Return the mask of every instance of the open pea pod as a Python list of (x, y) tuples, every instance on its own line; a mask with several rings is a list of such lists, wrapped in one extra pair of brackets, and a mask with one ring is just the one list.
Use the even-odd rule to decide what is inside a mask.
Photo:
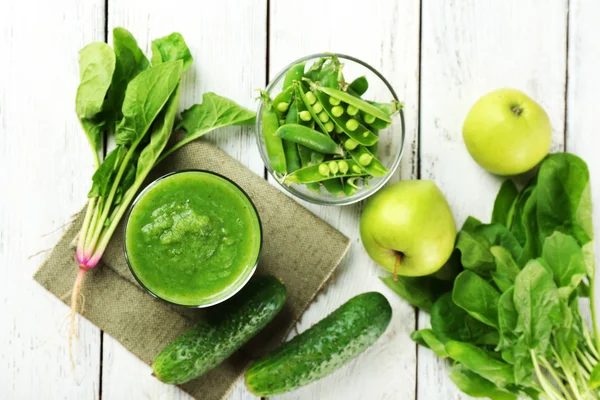
[(387, 175), (389, 171), (365, 146), (359, 145), (355, 149), (351, 150), (347, 150), (353, 160), (357, 163), (359, 167), (363, 169), (370, 175), (375, 177), (379, 177)]
[[(334, 122), (346, 135), (354, 140), (358, 143), (367, 146), (371, 146), (378, 142), (380, 138), (351, 116), (345, 112), (341, 104), (336, 106), (330, 104), (328, 96), (318, 90), (316, 90), (313, 92), (325, 111)], [(356, 128), (354, 130), (350, 130), (347, 125), (349, 120), (353, 120), (357, 122)], [(334, 108), (337, 110), (341, 110), (341, 112), (334, 112)]]
[[(370, 101), (368, 103), (378, 108), (384, 112), (391, 117), (393, 115), (403, 108), (403, 104), (397, 101), (393, 100), (392, 102), (388, 103), (381, 103)], [(374, 121), (369, 124), (369, 126), (375, 129), (380, 130), (387, 128), (391, 124), (388, 122), (386, 122), (379, 119), (375, 119)]]
[(392, 121), (390, 117), (383, 111), (377, 107), (367, 102), (346, 92), (336, 89), (322, 86), (318, 86), (318, 90), (347, 104), (352, 105), (360, 110), (377, 118), (385, 122), (391, 123)]
[(319, 118), (319, 114), (315, 111), (314, 104), (317, 103), (310, 104), (304, 90), (304, 86), (301, 82), (296, 85), (296, 97), (302, 100), (306, 108), (310, 113), (312, 118), (316, 123), (324, 134), (328, 134), (326, 128)]
[[(366, 176), (367, 172), (353, 159), (343, 159), (326, 162), (302, 168), (287, 175), (283, 178), (283, 183), (288, 184), (294, 183), (303, 184), (318, 182), (345, 177), (351, 177)], [(336, 163), (337, 169), (334, 174), (330, 165), (332, 163)]]
[(321, 183), (329, 193), (339, 196), (341, 195), (345, 195), (343, 183), (341, 178), (333, 178), (335, 179), (330, 179), (322, 181)]
[(358, 96), (362, 96), (368, 89), (369, 86), (368, 81), (364, 75), (353, 80), (348, 86), (348, 92), (352, 92)]
[(272, 106), (279, 119), (283, 119), (285, 114), (288, 110), (295, 92), (294, 93), (294, 88), (291, 86), (281, 92), (273, 99)]

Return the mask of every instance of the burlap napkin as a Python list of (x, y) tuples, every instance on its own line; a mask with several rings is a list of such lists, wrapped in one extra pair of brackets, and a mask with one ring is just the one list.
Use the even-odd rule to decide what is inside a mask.
[[(288, 300), (282, 312), (253, 340), (220, 366), (181, 388), (197, 399), (211, 400), (225, 397), (253, 359), (282, 341), (311, 301), (327, 280), (348, 249), (350, 240), (213, 145), (202, 140), (188, 144), (157, 167), (154, 176), (181, 169), (203, 169), (220, 173), (238, 183), (249, 195), (259, 211), (264, 231), (264, 241), (258, 272), (271, 274), (283, 281), (288, 290)], [(126, 348), (150, 365), (158, 352), (181, 333), (203, 317), (203, 310), (176, 308), (151, 297), (135, 281), (127, 267), (123, 252), (123, 228), (121, 227), (113, 238), (101, 264), (87, 274), (84, 283), (85, 308), (83, 316), (123, 344)], [(81, 213), (33, 277), (59, 299), (70, 291), (78, 269), (71, 243), (81, 224)]]

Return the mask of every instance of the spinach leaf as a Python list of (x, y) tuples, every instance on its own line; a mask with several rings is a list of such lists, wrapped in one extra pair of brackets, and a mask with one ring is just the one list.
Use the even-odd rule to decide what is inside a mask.
[(126, 90), (128, 83), (140, 73), (149, 67), (149, 63), (132, 34), (124, 28), (117, 27), (113, 31), (113, 45), (116, 58), (115, 68), (110, 89), (106, 101), (107, 111), (106, 115), (110, 129), (114, 131), (116, 128), (115, 124), (122, 119), (122, 106)]
[(448, 356), (447, 352), (446, 352), (444, 343), (439, 340), (431, 329), (420, 329), (422, 330), (414, 331), (411, 335), (411, 339), (422, 346), (426, 347), (432, 350), (438, 357), (443, 358), (447, 358)]
[(109, 89), (115, 68), (115, 55), (112, 49), (106, 43), (100, 42), (96, 42), (85, 46), (80, 52), (79, 62), (80, 76), (80, 83), (77, 90), (76, 99), (76, 113), (87, 136), (95, 155), (95, 159), (98, 165), (99, 163), (98, 153), (103, 145), (102, 137), (104, 122), (99, 116), (103, 109), (106, 94)]
[(495, 223), (490, 224), (483, 224), (476, 228), (476, 232), (487, 239), (491, 246), (501, 246), (510, 252), (511, 256), (516, 260), (522, 256), (523, 248), (515, 237), (510, 231), (510, 230), (503, 225)]
[(171, 95), (166, 105), (154, 124), (151, 131), (149, 144), (145, 146), (140, 155), (137, 164), (136, 175), (136, 179), (143, 179), (152, 168), (165, 147), (170, 137), (174, 124), (180, 97), (181, 89), (181, 84), (179, 84)]
[(522, 221), (525, 239), (524, 249), (522, 255), (518, 261), (520, 265), (525, 265), (530, 260), (540, 256), (541, 254), (541, 249), (542, 239), (538, 225), (537, 210), (537, 188), (532, 190), (532, 192), (525, 205), (523, 210)]
[(475, 272), (483, 276), (489, 276), (495, 268), (494, 259), (489, 250), (491, 245), (487, 239), (483, 236), (474, 231), (461, 230), (458, 235), (457, 239), (456, 248), (461, 252), (461, 262), (464, 268)]
[(430, 276), (420, 277), (412, 277), (398, 276), (395, 282), (393, 276), (379, 278), (383, 281), (382, 282), (408, 303), (425, 311), (430, 312), (431, 308), (435, 301), (439, 298), (440, 294), (451, 290), (452, 284), (451, 282), (439, 280)]
[(518, 197), (515, 205), (512, 217), (512, 221), (510, 225), (510, 229), (513, 234), (519, 243), (524, 246), (526, 241), (525, 224), (524, 226), (523, 218), (525, 207), (534, 190), (536, 186), (537, 180), (533, 179), (521, 192)]
[(478, 398), (489, 398), (493, 400), (516, 400), (517, 396), (508, 392), (498, 389), (495, 384), (470, 370), (462, 364), (458, 363), (453, 366), (450, 374), (450, 378), (461, 391), (470, 396)]
[(217, 95), (214, 93), (210, 92), (204, 94), (202, 104), (195, 104), (190, 108), (182, 112), (182, 119), (176, 128), (183, 128), (186, 133), (183, 139), (176, 143), (162, 154), (158, 161), (161, 161), (173, 152), (189, 142), (199, 138), (213, 130), (219, 128), (234, 125), (252, 125), (255, 121), (255, 113), (226, 98)]
[(483, 224), (482, 223), (481, 221), (469, 215), (463, 224), (462, 228), (461, 226), (461, 231), (470, 232), (474, 232), (476, 228)]
[(170, 61), (183, 60), (183, 72), (185, 72), (193, 62), (193, 58), (189, 49), (180, 33), (175, 32), (169, 35), (152, 41), (152, 62), (153, 66), (157, 65), (164, 62)]
[(553, 274), (554, 281), (558, 288), (561, 298), (567, 298), (578, 286), (586, 273), (586, 266), (583, 252), (576, 239), (563, 233), (557, 231), (544, 241), (542, 252), (542, 257), (550, 268)]
[(92, 198), (107, 195), (111, 187), (111, 185), (117, 173), (117, 168), (121, 162), (125, 154), (124, 149), (119, 146), (111, 151), (105, 158), (101, 164), (94, 173), (92, 177), (92, 188), (88, 194), (88, 198)]
[(593, 237), (592, 212), (592, 206), (589, 181), (589, 173), (586, 163), (577, 156), (567, 153), (559, 153), (551, 155), (542, 162), (538, 176), (538, 204), (537, 215), (541, 234), (545, 237), (552, 235), (557, 230), (575, 237), (581, 246), (591, 241)]
[(431, 311), (431, 323), (432, 329), (438, 339), (445, 343), (451, 340), (456, 340), (475, 343), (476, 344), (496, 346), (499, 339), (497, 330), (479, 321), (471, 316), (465, 311), (454, 303), (452, 299), (452, 293), (448, 292), (441, 296), (433, 305)]
[(516, 330), (518, 319), (518, 313), (513, 300), (514, 294), (514, 288), (513, 286), (501, 295), (498, 301), (498, 323), (500, 335), (500, 340), (497, 349), (502, 350), (510, 349), (510, 345), (516, 341), (518, 337), (515, 332)]
[(558, 290), (553, 280), (551, 272), (541, 264), (539, 260), (531, 260), (519, 274), (516, 279), (513, 300), (518, 313), (517, 333), (523, 333), (524, 343), (529, 349), (536, 349), (543, 354), (548, 346), (553, 327), (560, 320), (560, 311), (558, 297)]
[(516, 277), (521, 271), (509, 251), (500, 246), (493, 246), (489, 249), (495, 260), (496, 270), (492, 272), (492, 277), (494, 282), (501, 291), (505, 292), (511, 288), (514, 284)]
[(512, 215), (518, 198), (519, 192), (516, 186), (512, 180), (506, 180), (501, 186), (495, 201), (491, 221), (494, 223), (498, 223), (510, 228), (512, 221)]
[(473, 272), (469, 271), (464, 271), (456, 278), (452, 294), (452, 298), (455, 304), (460, 307), (473, 317), (487, 325), (498, 328), (498, 310), (497, 306), (500, 294), (497, 290), (481, 277)]
[(446, 351), (451, 358), (462, 364), (471, 371), (501, 387), (505, 387), (515, 383), (513, 366), (493, 356), (488, 352), (472, 344), (458, 341), (448, 341), (446, 344)]
[(128, 85), (122, 107), (123, 119), (118, 125), (116, 138), (119, 145), (129, 145), (142, 139), (178, 84), (182, 73), (182, 61), (169, 61), (150, 68), (138, 74)]

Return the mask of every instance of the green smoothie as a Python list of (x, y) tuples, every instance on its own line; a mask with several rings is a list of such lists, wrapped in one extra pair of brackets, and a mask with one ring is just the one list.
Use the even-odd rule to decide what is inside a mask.
[(142, 285), (156, 296), (175, 304), (193, 306), (208, 305), (228, 297), (242, 286), (252, 273), (257, 262), (261, 245), (261, 229), (258, 216), (251, 202), (235, 184), (219, 176), (202, 171), (187, 171), (168, 176), (156, 182), (142, 194), (131, 210), (126, 229), (126, 252), (131, 270)]

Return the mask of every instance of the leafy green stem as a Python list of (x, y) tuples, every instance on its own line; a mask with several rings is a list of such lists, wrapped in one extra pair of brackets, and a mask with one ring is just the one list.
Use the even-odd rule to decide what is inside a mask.
[(597, 354), (600, 353), (600, 334), (596, 317), (595, 292), (595, 272), (590, 278), (590, 293), (589, 297), (591, 313), (592, 322), (594, 335), (594, 344), (595, 344), (594, 348)]
[(573, 400), (573, 398), (570, 393), (569, 391), (564, 385), (561, 378), (560, 378), (555, 370), (552, 366), (545, 358), (546, 357), (540, 357), (540, 362), (549, 373), (552, 377), (564, 395), (567, 400)]
[(530, 353), (534, 366), (535, 373), (538, 380), (544, 391), (549, 398), (553, 400), (561, 400), (565, 399), (547, 379), (543, 373), (537, 360), (537, 356), (536, 356), (534, 351), (530, 349)]
[(90, 225), (95, 208), (97, 199), (92, 197), (88, 202), (84, 219), (79, 235), (77, 248), (76, 255), (79, 263), (85, 262), (84, 248), (86, 237), (87, 232)]

